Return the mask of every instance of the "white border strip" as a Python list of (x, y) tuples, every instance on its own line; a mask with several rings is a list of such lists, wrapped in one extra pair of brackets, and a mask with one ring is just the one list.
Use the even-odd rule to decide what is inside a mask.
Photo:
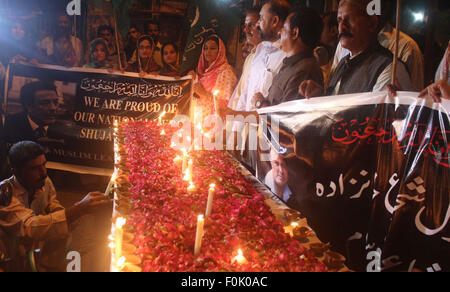
[[(107, 70), (109, 69), (97, 69), (89, 68), (75, 67), (69, 68), (61, 66), (38, 64), (40, 65), (17, 64), (19, 65), (27, 67), (46, 69), (69, 72), (93, 73), (111, 75), (123, 76), (134, 77), (144, 79), (158, 80), (165, 81), (173, 81), (188, 80), (192, 79), (192, 76), (188, 75), (184, 77), (180, 78), (176, 78), (157, 75), (152, 76), (148, 75), (144, 77), (140, 77), (138, 73), (133, 73), (129, 72), (121, 73), (120, 71), (116, 70), (112, 73)], [(22, 77), (24, 76), (17, 75), (17, 77)]]
[(435, 103), (429, 98), (418, 98), (418, 92), (398, 92), (398, 96), (394, 98), (389, 97), (386, 92), (379, 92), (377, 93), (364, 93), (345, 95), (321, 97), (317, 98), (307, 99), (292, 101), (279, 105), (258, 110), (258, 114), (266, 114), (280, 112), (295, 113), (301, 111), (310, 111), (321, 110), (346, 106), (370, 105), (379, 104), (387, 104), (415, 106), (423, 106), (448, 114), (450, 111), (450, 100), (442, 100), (442, 103)]

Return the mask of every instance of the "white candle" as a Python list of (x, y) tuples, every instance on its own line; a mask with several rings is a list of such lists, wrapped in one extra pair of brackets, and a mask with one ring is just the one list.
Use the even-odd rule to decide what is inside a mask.
[(232, 263), (235, 263), (236, 262), (241, 265), (247, 263), (247, 260), (246, 259), (243, 255), (243, 253), (241, 249), (238, 250), (238, 254), (237, 256), (233, 258)]
[(173, 161), (174, 161), (175, 165), (179, 167), (180, 165), (180, 161), (181, 163), (182, 159), (179, 155), (175, 157)]
[(191, 158), (188, 163), (188, 181), (192, 181), (193, 175), (193, 161)]
[(198, 216), (197, 225), (196, 237), (195, 246), (194, 255), (197, 256), (200, 254), (204, 230), (204, 218), (203, 214)]
[(187, 189), (188, 193), (192, 193), (194, 192), (196, 188), (192, 181), (190, 181), (190, 184)]
[(184, 175), (187, 168), (188, 164), (187, 166), (187, 160), (188, 156), (187, 152), (185, 148), (182, 149), (183, 155), (182, 170), (182, 172)]
[(123, 231), (123, 227), (126, 223), (126, 219), (121, 217), (120, 217), (116, 219), (115, 230), (115, 254), (116, 264), (122, 255), (122, 251)]
[(117, 177), (117, 174), (115, 173), (114, 172), (109, 183), (105, 192), (105, 196), (108, 197), (109, 197), (111, 193), (113, 188), (115, 185), (115, 181)]
[(206, 212), (206, 217), (209, 217), (211, 215), (212, 211), (213, 202), (214, 198), (215, 188), (215, 184), (211, 184), (209, 189), (209, 193), (208, 198)]
[(166, 112), (165, 111), (159, 116), (158, 121), (158, 125), (162, 125), (162, 118), (165, 116)]

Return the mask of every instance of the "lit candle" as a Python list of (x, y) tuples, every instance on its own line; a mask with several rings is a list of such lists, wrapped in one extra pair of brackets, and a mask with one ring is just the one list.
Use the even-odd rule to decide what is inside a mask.
[(194, 255), (197, 256), (200, 254), (204, 230), (204, 218), (203, 214), (198, 216), (197, 225), (196, 237), (195, 246)]
[(218, 114), (218, 109), (217, 96), (218, 96), (220, 92), (219, 90), (215, 90), (213, 93), (214, 102), (214, 106), (215, 114)]
[(288, 226), (284, 227), (285, 233), (289, 233), (291, 237), (295, 236), (293, 234), (293, 230), (299, 226), (299, 223), (295, 222), (293, 222)]
[(115, 186), (115, 182), (117, 178), (117, 174), (114, 172), (109, 183), (105, 192), (105, 196), (108, 197), (109, 197), (111, 193), (114, 186)]
[(209, 189), (209, 193), (208, 198), (206, 212), (206, 217), (209, 217), (211, 215), (212, 211), (212, 207), (214, 198), (215, 188), (215, 184), (211, 184)]
[(162, 118), (165, 116), (166, 112), (165, 111), (159, 116), (158, 121), (158, 125), (162, 125)]
[(184, 175), (188, 165), (187, 164), (187, 160), (188, 156), (187, 151), (184, 147), (182, 150), (183, 154), (182, 172)]
[(247, 263), (247, 260), (246, 259), (243, 255), (243, 253), (241, 249), (238, 250), (238, 254), (237, 256), (233, 258), (232, 263), (235, 263), (236, 262), (241, 265)]
[(120, 258), (122, 254), (122, 250), (123, 232), (123, 227), (126, 223), (126, 219), (121, 217), (120, 217), (116, 219), (115, 230), (115, 254), (116, 264)]
[(184, 181), (190, 181), (188, 182), (192, 181), (193, 175), (193, 162), (191, 158), (188, 163), (188, 166), (184, 173), (185, 174), (183, 178)]
[(182, 161), (182, 159), (179, 155), (175, 157), (174, 160), (173, 160), (176, 166), (179, 166)]
[(194, 192), (196, 188), (192, 181), (190, 181), (190, 183), (187, 189), (187, 190), (189, 193), (193, 193)]
[(193, 161), (191, 158), (188, 162), (188, 170), (187, 174), (188, 178), (188, 181), (192, 181), (193, 175)]
[(120, 257), (116, 264), (118, 271), (122, 270), (124, 268), (126, 259), (125, 257)]

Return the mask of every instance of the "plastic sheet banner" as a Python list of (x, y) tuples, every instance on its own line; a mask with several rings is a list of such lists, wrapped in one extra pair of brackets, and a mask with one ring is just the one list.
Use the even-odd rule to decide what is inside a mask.
[(270, 161), (258, 163), (258, 177), (291, 207), (301, 211), (322, 241), (331, 243), (338, 252), (346, 255), (348, 267), (360, 271), (427, 271), (431, 272), (450, 271), (450, 153), (450, 100), (437, 104), (428, 99), (418, 99), (418, 93), (401, 92), (397, 98), (390, 98), (382, 93), (361, 94), (320, 98), (309, 100), (295, 101), (261, 110), (260, 114), (267, 115), (269, 130), (266, 134), (266, 140), (272, 140), (269, 134), (278, 132), (277, 128), (270, 127), (279, 123), (279, 143), (271, 142)]
[[(113, 169), (113, 124), (115, 120), (157, 120), (162, 113), (167, 112), (162, 121), (170, 121), (176, 114), (189, 114), (190, 100), (192, 93), (192, 81), (190, 77), (179, 79), (161, 77), (141, 78), (136, 74), (110, 74), (105, 70), (79, 69), (68, 69), (56, 66), (41, 66), (37, 67), (15, 64), (11, 64), (8, 71), (6, 97), (7, 110), (4, 128), (4, 137), (8, 145), (24, 140), (30, 140), (35, 141), (46, 147), (48, 159), (51, 167), (68, 171), (106, 175), (105, 171), (98, 171), (98, 169), (109, 170)], [(55, 85), (59, 101), (56, 110), (56, 120), (41, 129), (37, 129), (37, 125), (24, 113), (20, 101), (20, 94), (25, 85), (38, 81), (44, 81)], [(35, 98), (35, 107), (47, 106)]]

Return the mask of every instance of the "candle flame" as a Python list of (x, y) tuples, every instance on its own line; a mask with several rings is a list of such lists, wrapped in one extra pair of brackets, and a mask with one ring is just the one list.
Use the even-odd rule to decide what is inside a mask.
[(213, 93), (214, 96), (216, 96), (221, 92), (219, 90), (215, 90)]
[(124, 266), (126, 259), (125, 257), (120, 257), (118, 261), (117, 262), (117, 267), (120, 269), (122, 269)]
[(238, 254), (241, 258), (243, 255), (243, 253), (241, 249), (238, 250)]
[(203, 221), (204, 219), (204, 215), (198, 215), (198, 221)]
[(115, 249), (115, 245), (114, 242), (110, 242), (108, 246), (109, 246), (110, 249)]
[(111, 233), (108, 237), (108, 238), (110, 241), (114, 241), (114, 238), (112, 234)]
[(299, 226), (299, 223), (295, 222), (292, 222), (291, 224), (292, 228), (293, 226), (294, 228)]
[(126, 219), (122, 217), (118, 217), (120, 218), (117, 218), (116, 223), (116, 228), (122, 228), (126, 223)]
[(210, 184), (209, 188), (210, 186), (210, 189), (215, 189), (216, 185), (214, 184)]
[(161, 131), (161, 135), (166, 135), (166, 133), (164, 129)]

